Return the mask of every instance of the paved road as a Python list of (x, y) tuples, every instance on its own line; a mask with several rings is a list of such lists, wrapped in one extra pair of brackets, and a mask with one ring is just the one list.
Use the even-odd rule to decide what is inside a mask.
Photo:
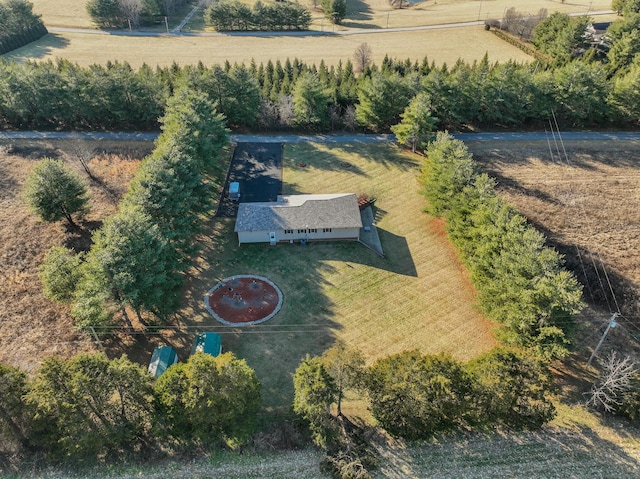
[[(182, 32), (177, 29), (172, 30), (168, 33), (164, 32), (151, 32), (116, 30), (103, 30), (47, 26), (48, 31), (52, 33), (72, 33), (125, 36), (151, 37), (174, 36), (196, 36), (207, 37), (226, 36), (263, 37), (286, 36), (292, 37), (299, 36), (321, 36), (338, 35), (338, 36), (416, 31), (440, 29), (457, 28), (484, 25), (485, 20), (475, 21), (394, 28), (382, 28), (362, 29), (356, 28), (334, 31), (319, 31), (315, 30), (301, 31), (248, 31), (222, 32)], [(590, 15), (588, 16), (608, 15), (616, 12), (610, 10), (603, 10), (569, 14), (573, 16)]]
[[(231, 142), (242, 143), (302, 143), (306, 142), (327, 143), (381, 143), (396, 142), (395, 136), (386, 134), (346, 134), (304, 135), (230, 134)], [(0, 131), (0, 140), (17, 139), (68, 139), (77, 138), (94, 140), (154, 141), (159, 133), (111, 132), (50, 132), (18, 131)], [(553, 138), (551, 133), (543, 132), (498, 132), (496, 133), (473, 133), (453, 134), (454, 137), (463, 141), (546, 141)], [(560, 132), (561, 137), (565, 141), (579, 140), (586, 141), (640, 141), (640, 132), (588, 132)]]

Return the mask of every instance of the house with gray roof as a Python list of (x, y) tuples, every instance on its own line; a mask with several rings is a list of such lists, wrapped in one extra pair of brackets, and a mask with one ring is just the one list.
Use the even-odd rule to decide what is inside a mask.
[(279, 195), (276, 202), (240, 203), (235, 228), (238, 238), (239, 244), (245, 243), (268, 242), (274, 246), (277, 242), (344, 240), (358, 240), (362, 222), (356, 194), (352, 193), (338, 194)]

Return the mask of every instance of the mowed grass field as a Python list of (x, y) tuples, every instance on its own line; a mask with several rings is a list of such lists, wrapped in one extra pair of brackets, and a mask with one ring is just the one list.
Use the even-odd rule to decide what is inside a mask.
[[(186, 307), (179, 313), (178, 332), (162, 331), (163, 338), (178, 348), (182, 358), (187, 352), (196, 330), (211, 330), (223, 333), (223, 347), (246, 359), (261, 380), (264, 404), (268, 410), (286, 412), (292, 400), (292, 373), (306, 354), (319, 355), (339, 340), (361, 350), (369, 361), (409, 349), (417, 349), (425, 353), (448, 353), (461, 360), (473, 358), (495, 345), (491, 324), (473, 308), (474, 293), (445, 236), (441, 222), (421, 213), (425, 202), (417, 190), (417, 158), (390, 145), (351, 145), (333, 146), (309, 144), (285, 146), (284, 194), (305, 193), (365, 192), (376, 197), (376, 213), (385, 259), (357, 243), (312, 243), (306, 246), (283, 244), (271, 247), (267, 244), (246, 244), (238, 246), (232, 220), (211, 219), (210, 231), (201, 240), (202, 252), (185, 290)], [(255, 274), (268, 277), (280, 287), (284, 296), (283, 309), (271, 320), (261, 325), (239, 328), (222, 327), (205, 309), (203, 299), (207, 291), (219, 281), (234, 274)], [(353, 166), (346, 170), (340, 164), (346, 160)], [(301, 160), (308, 164), (304, 168), (297, 166)]]
[(136, 68), (144, 64), (155, 66), (168, 66), (175, 62), (181, 65), (197, 64), (201, 60), (205, 65), (221, 64), (226, 61), (249, 64), (252, 58), (256, 63), (297, 58), (311, 64), (319, 64), (323, 59), (327, 65), (335, 65), (353, 58), (353, 53), (360, 44), (367, 43), (371, 47), (374, 62), (380, 64), (385, 55), (392, 58), (407, 59), (420, 62), (425, 57), (439, 65), (446, 63), (452, 66), (459, 57), (468, 62), (479, 61), (487, 52), (492, 62), (514, 60), (522, 63), (531, 60), (528, 55), (478, 26), (452, 29), (340, 36), (336, 35), (326, 36), (287, 37), (271, 36), (263, 37), (220, 35), (208, 37), (131, 37), (73, 33), (50, 33), (38, 41), (3, 56), (17, 61), (66, 59), (84, 66), (116, 61), (127, 62)]
[[(182, 65), (202, 62), (207, 65), (229, 62), (249, 63), (253, 58), (257, 63), (298, 58), (308, 63), (333, 65), (351, 58), (357, 46), (365, 42), (372, 48), (374, 62), (380, 63), (385, 56), (421, 61), (425, 56), (439, 65), (446, 63), (450, 65), (460, 58), (468, 62), (479, 60), (488, 52), (491, 61), (529, 61), (530, 57), (515, 47), (499, 39), (481, 27), (450, 28), (434, 31), (415, 31), (372, 33), (345, 36), (333, 35), (332, 32), (347, 29), (381, 29), (475, 21), (502, 17), (508, 8), (515, 7), (519, 12), (534, 14), (541, 8), (570, 13), (610, 9), (610, 2), (602, 0), (567, 3), (555, 0), (535, 0), (524, 6), (512, 0), (448, 0), (420, 2), (404, 9), (393, 9), (386, 0), (348, 0), (348, 16), (340, 26), (330, 25), (318, 10), (314, 9), (311, 29), (328, 32), (326, 36), (304, 36), (300, 37), (221, 35), (210, 37), (128, 37), (80, 33), (54, 32), (35, 42), (4, 56), (17, 61), (66, 59), (84, 66), (96, 63), (103, 64), (109, 61), (126, 61), (136, 68), (143, 64), (166, 66), (175, 62)], [(72, 0), (34, 0), (34, 11), (41, 14), (47, 26), (94, 28), (83, 4)], [(183, 30), (199, 32), (207, 30), (202, 20), (202, 14), (198, 12)], [(171, 28), (181, 20), (177, 16), (170, 20)], [(147, 30), (164, 31), (164, 25), (158, 25)], [(179, 15), (186, 14), (189, 7), (185, 7)]]

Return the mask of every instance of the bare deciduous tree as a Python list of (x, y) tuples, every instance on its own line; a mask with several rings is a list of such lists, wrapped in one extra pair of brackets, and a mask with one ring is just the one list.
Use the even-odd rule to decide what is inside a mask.
[(354, 105), (348, 105), (345, 110), (343, 117), (343, 122), (346, 129), (350, 131), (355, 131), (356, 127), (357, 127), (356, 110)]
[(268, 99), (262, 99), (259, 106), (258, 113), (258, 121), (261, 126), (266, 129), (274, 128), (278, 122), (278, 108), (275, 103)]
[(139, 28), (140, 20), (143, 8), (142, 0), (119, 0), (119, 7), (122, 13), (127, 19), (130, 23), (132, 28)]
[(88, 165), (93, 158), (94, 154), (94, 148), (78, 134), (72, 134), (69, 143), (69, 156), (78, 161), (91, 180), (98, 180), (92, 173)]
[(598, 383), (594, 384), (588, 394), (587, 405), (609, 412), (614, 412), (617, 406), (621, 405), (621, 397), (632, 388), (632, 381), (638, 370), (636, 363), (630, 357), (620, 358), (614, 351), (608, 355), (605, 359), (600, 362), (602, 369)]
[(370, 46), (366, 43), (361, 43), (356, 49), (354, 53), (354, 64), (357, 72), (361, 72), (365, 70), (372, 62), (372, 51)]
[(292, 126), (295, 118), (295, 111), (293, 99), (293, 95), (281, 95), (278, 99), (278, 106), (280, 122), (280, 125), (288, 128)]

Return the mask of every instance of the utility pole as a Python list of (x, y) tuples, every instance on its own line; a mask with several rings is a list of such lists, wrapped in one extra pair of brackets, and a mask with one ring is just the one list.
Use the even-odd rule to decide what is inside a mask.
[(99, 338), (95, 330), (94, 326), (89, 326), (91, 333), (94, 338), (97, 345), (98, 345), (102, 352), (106, 354), (102, 341)]
[(165, 22), (166, 30), (167, 33), (169, 33), (168, 23), (168, 19), (166, 15), (164, 18)]
[(607, 327), (605, 330), (603, 335), (592, 354), (587, 363), (586, 366), (589, 367), (597, 352), (603, 343), (606, 337), (610, 330), (610, 329), (614, 328), (617, 324), (615, 320), (619, 315), (617, 312), (612, 314)]

